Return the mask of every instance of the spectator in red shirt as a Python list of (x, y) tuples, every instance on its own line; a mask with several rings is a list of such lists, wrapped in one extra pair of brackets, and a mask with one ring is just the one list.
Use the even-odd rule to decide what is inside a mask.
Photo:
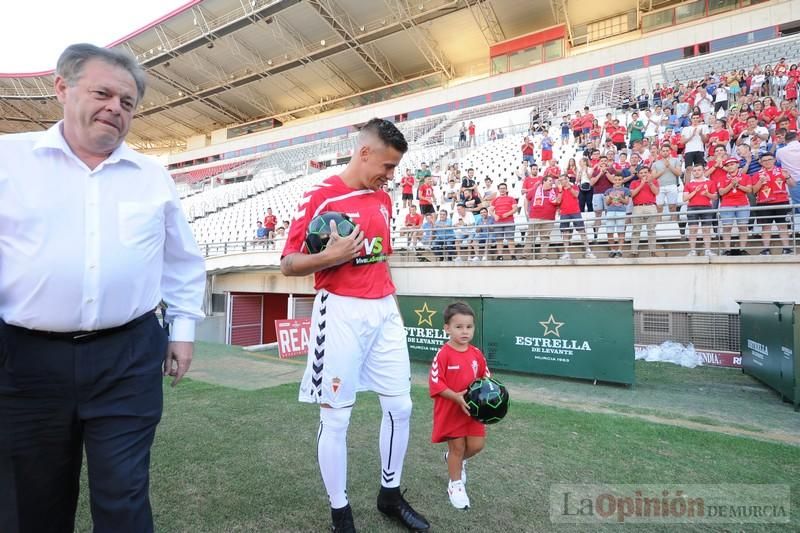
[(560, 259), (566, 260), (571, 258), (569, 250), (570, 242), (574, 231), (577, 231), (585, 249), (585, 257), (589, 259), (594, 259), (595, 257), (590, 248), (586, 234), (584, 221), (582, 217), (578, 200), (579, 192), (579, 187), (575, 183), (571, 181), (568, 175), (565, 174), (558, 179), (556, 200), (558, 204), (560, 224), (559, 225), (562, 235), (562, 240), (564, 244), (564, 252)]
[(498, 196), (490, 203), (495, 212), (495, 224), (498, 225), (496, 238), (498, 258), (501, 260), (504, 256), (510, 258), (514, 248), (514, 236), (515, 232), (514, 223), (514, 215), (518, 212), (517, 199), (508, 195), (508, 187), (506, 183), (500, 183), (498, 186)]
[(409, 244), (409, 248), (413, 250), (415, 249), (420, 237), (420, 230), (423, 218), (421, 214), (418, 213), (415, 205), (411, 204), (409, 208), (409, 213), (405, 216), (403, 231), (400, 233), (405, 235)]
[[(739, 158), (730, 157), (725, 160), (724, 165), (726, 175), (719, 185), (718, 192), (720, 199), (719, 217), (722, 229), (723, 255), (734, 255), (747, 254), (746, 249), (750, 211), (750, 206), (747, 194), (752, 193), (751, 181), (748, 175), (741, 172), (739, 168)], [(731, 233), (733, 224), (736, 224), (739, 235), (740, 248), (736, 251), (731, 249)]]
[(520, 192), (521, 199), (523, 200), (524, 213), (528, 213), (528, 208), (527, 197), (529, 192), (532, 191), (541, 179), (537, 165), (533, 165), (528, 169), (526, 169), (526, 174), (522, 182)]
[(763, 109), (758, 117), (769, 130), (773, 127), (776, 117), (781, 113), (772, 97), (768, 96), (763, 99)]
[(553, 229), (558, 204), (557, 191), (554, 186), (554, 179), (549, 176), (544, 176), (541, 182), (537, 184), (533, 191), (528, 191), (528, 217), (529, 223), (526, 238), (525, 254), (536, 260), (536, 243), (539, 243), (539, 251), (543, 260), (548, 258), (547, 252), (550, 240), (550, 235)]
[(646, 226), (649, 252), (651, 257), (656, 254), (656, 225), (659, 212), (655, 202), (659, 194), (659, 180), (651, 175), (650, 168), (643, 166), (638, 169), (637, 178), (629, 184), (633, 203), (632, 214), (632, 234), (631, 255), (636, 258), (639, 254), (638, 250), (642, 226)]
[(599, 232), (605, 210), (604, 193), (612, 187), (611, 179), (616, 175), (606, 156), (600, 156), (598, 164), (592, 169), (590, 177), (590, 184), (592, 188), (592, 203), (595, 216), (594, 229), (594, 239), (596, 240)]
[(724, 119), (717, 119), (713, 121), (712, 132), (708, 135), (706, 145), (709, 156), (713, 156), (715, 145), (728, 145), (730, 142), (731, 136)]
[(591, 129), (593, 125), (595, 119), (594, 115), (590, 112), (590, 108), (586, 105), (584, 108), (582, 119), (581, 118), (582, 138), (585, 140), (589, 138), (591, 133)]
[(780, 121), (788, 119), (787, 131), (798, 131), (797, 124), (798, 111), (793, 100), (789, 100), (787, 96), (787, 99), (782, 101), (780, 113), (776, 116), (775, 121), (781, 128)]
[(413, 187), (416, 181), (411, 169), (409, 167), (400, 182), (401, 188), (401, 199), (403, 207), (410, 207), (413, 202)]
[[(611, 128), (609, 128), (610, 134), (610, 138), (614, 145), (618, 151), (622, 150), (626, 148), (626, 143), (625, 139), (627, 134), (627, 127), (620, 125), (620, 121), (614, 118), (613, 123)], [(607, 134), (607, 140), (609, 137)]]
[(560, 176), (561, 172), (554, 159), (549, 159), (543, 173), (544, 176), (548, 176), (554, 179), (556, 179)]
[(697, 235), (699, 231), (704, 243), (704, 255), (708, 257), (715, 255), (711, 249), (711, 236), (713, 222), (715, 218), (714, 213), (705, 211), (711, 210), (714, 201), (717, 197), (716, 188), (713, 182), (705, 177), (703, 166), (696, 165), (691, 168), (691, 180), (684, 185), (683, 199), (688, 205), (687, 223), (690, 249), (689, 256), (697, 256), (696, 247)]
[(581, 144), (583, 142), (582, 137), (582, 124), (583, 122), (580, 111), (575, 111), (575, 117), (570, 123), (573, 134), (573, 143), (577, 142), (577, 143)]
[(534, 158), (534, 145), (529, 136), (525, 136), (523, 144), (521, 148), (523, 161), (527, 161), (532, 167), (535, 163)]
[(264, 220), (264, 227), (266, 231), (267, 237), (266, 247), (272, 246), (273, 250), (275, 246), (274, 239), (275, 233), (275, 229), (278, 223), (278, 219), (273, 213), (272, 208), (267, 208), (267, 213)]
[(433, 188), (431, 184), (432, 179), (431, 176), (426, 176), (423, 180), (423, 182), (418, 189), (420, 208), (422, 215), (426, 215), (429, 213), (435, 213), (436, 211), (434, 204), (434, 197)]
[(470, 121), (469, 126), (468, 124), (469, 141), (469, 145), (471, 146), (475, 146), (476, 127), (473, 121)]
[(797, 185), (796, 180), (785, 170), (775, 166), (775, 156), (770, 153), (763, 153), (760, 158), (761, 170), (752, 177), (752, 191), (756, 196), (756, 206), (770, 207), (770, 209), (756, 211), (756, 217), (762, 228), (762, 237), (763, 249), (760, 255), (771, 255), (770, 246), (773, 224), (778, 227), (778, 233), (782, 246), (782, 253), (786, 255), (794, 253), (789, 243), (789, 228), (788, 221), (792, 211), (789, 207), (789, 194), (788, 187), (793, 187)]

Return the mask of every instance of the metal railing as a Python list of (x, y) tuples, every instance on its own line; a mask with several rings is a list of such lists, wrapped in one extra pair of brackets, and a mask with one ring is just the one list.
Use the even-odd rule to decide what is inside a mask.
[[(394, 262), (429, 262), (490, 263), (496, 261), (546, 261), (566, 264), (576, 261), (602, 259), (688, 257), (701, 261), (720, 256), (740, 256), (773, 255), (795, 255), (800, 237), (800, 204), (778, 206), (762, 205), (742, 208), (739, 213), (726, 209), (715, 209), (639, 214), (626, 213), (595, 218), (592, 213), (584, 213), (580, 220), (533, 220), (504, 224), (441, 227), (412, 229), (400, 228), (393, 232)], [(284, 240), (250, 240), (200, 244), (201, 251), (207, 257), (247, 252), (281, 252)]]

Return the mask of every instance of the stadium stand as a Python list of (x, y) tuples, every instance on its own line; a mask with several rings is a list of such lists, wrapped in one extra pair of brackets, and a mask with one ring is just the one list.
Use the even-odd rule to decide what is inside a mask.
[(782, 57), (789, 58), (800, 58), (800, 37), (791, 36), (786, 38), (737, 48), (733, 50), (720, 52), (674, 62), (663, 65), (665, 81), (669, 83), (675, 80), (698, 80), (712, 72), (719, 74), (732, 71), (750, 70), (756, 65), (763, 67), (778, 60)]

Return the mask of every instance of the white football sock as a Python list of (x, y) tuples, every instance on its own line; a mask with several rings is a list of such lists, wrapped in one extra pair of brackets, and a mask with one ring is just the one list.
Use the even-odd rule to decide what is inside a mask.
[(401, 396), (379, 396), (383, 414), (380, 431), (381, 481), (382, 486), (388, 488), (399, 487), (409, 436), (410, 417), (412, 409), (412, 403), (409, 393)]
[(335, 509), (345, 507), (348, 503), (346, 491), (347, 471), (347, 447), (346, 443), (347, 433), (352, 407), (343, 408), (320, 408), (320, 424), (318, 434), (318, 460), (323, 481), (330, 500), (331, 507)]

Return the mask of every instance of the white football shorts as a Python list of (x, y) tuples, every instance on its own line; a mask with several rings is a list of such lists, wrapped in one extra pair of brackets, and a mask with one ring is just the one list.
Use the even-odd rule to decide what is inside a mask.
[(370, 390), (382, 395), (393, 396), (405, 394), (410, 391), (410, 364), (405, 332), (399, 311), (392, 295), (377, 299), (367, 299), (337, 295), (321, 289), (316, 295), (313, 308), (306, 369), (300, 387), (299, 398), (300, 402), (327, 404), (334, 408), (353, 405), (358, 391)]

